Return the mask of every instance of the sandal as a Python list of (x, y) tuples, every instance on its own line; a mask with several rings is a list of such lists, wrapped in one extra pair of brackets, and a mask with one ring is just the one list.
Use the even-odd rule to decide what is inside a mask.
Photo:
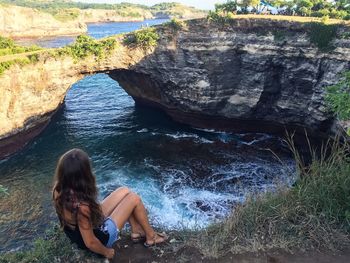
[(144, 242), (146, 240), (146, 236), (141, 234), (142, 233), (131, 233), (131, 239), (133, 243), (137, 243)]
[[(168, 239), (168, 237), (164, 232), (162, 233), (155, 232), (155, 234), (153, 238), (152, 243), (147, 243), (147, 241), (144, 242), (144, 246), (147, 248), (154, 246), (157, 246), (155, 245), (160, 244), (164, 242)], [(159, 237), (163, 239), (163, 240), (158, 242), (156, 241), (157, 237)]]

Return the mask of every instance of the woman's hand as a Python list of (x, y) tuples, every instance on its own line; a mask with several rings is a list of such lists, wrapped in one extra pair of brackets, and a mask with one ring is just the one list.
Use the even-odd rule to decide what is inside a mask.
[(105, 255), (106, 258), (111, 259), (113, 258), (115, 254), (115, 250), (111, 248), (112, 249), (108, 249), (106, 254)]

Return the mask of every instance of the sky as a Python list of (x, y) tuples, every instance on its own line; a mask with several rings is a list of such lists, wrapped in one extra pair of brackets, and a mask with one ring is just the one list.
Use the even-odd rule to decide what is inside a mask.
[(226, 1), (224, 0), (75, 0), (76, 2), (95, 3), (115, 3), (126, 2), (138, 4), (148, 5), (152, 5), (163, 2), (178, 2), (189, 6), (193, 6), (200, 9), (204, 9), (208, 10), (210, 9), (214, 9), (214, 4), (219, 2), (221, 3)]

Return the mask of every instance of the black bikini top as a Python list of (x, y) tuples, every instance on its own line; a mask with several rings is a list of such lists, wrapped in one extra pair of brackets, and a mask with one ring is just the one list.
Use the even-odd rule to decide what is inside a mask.
[[(78, 224), (65, 223), (62, 225), (64, 225), (63, 229), (68, 238), (74, 243), (76, 243), (79, 248), (83, 249), (87, 249), (87, 248), (82, 237)], [(106, 246), (108, 242), (109, 238), (109, 234), (103, 223), (100, 227), (92, 229), (97, 239), (99, 239), (102, 244)], [(75, 207), (74, 212), (76, 220), (78, 223), (77, 216), (80, 205), (80, 203), (76, 203), (78, 204)]]

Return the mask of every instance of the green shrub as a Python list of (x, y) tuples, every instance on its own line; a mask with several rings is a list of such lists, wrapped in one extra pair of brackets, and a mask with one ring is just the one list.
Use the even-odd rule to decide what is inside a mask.
[(312, 16), (318, 17), (329, 16), (330, 12), (328, 9), (321, 9), (312, 13)]
[(321, 22), (321, 23), (325, 24), (328, 23), (329, 19), (329, 16), (327, 15), (323, 16), (322, 15)]
[(116, 46), (116, 40), (112, 38), (108, 38), (103, 40), (97, 40), (87, 35), (80, 35), (73, 44), (67, 46), (58, 50), (56, 54), (59, 56), (65, 55), (69, 55), (73, 57), (73, 58), (77, 60), (85, 58), (88, 56), (93, 55), (99, 58), (101, 58), (110, 53)]
[(2, 62), (0, 62), (0, 75), (1, 75), (12, 66), (14, 65), (25, 66), (23, 65), (33, 64), (39, 61), (39, 55), (37, 54), (28, 55), (28, 56), (24, 58), (15, 59)]
[(343, 32), (345, 33), (341, 34), (340, 38), (343, 39), (350, 39), (350, 32)]
[(0, 49), (4, 49), (11, 48), (15, 46), (15, 42), (12, 39), (8, 38), (7, 38), (0, 36)]
[(330, 17), (336, 19), (344, 19), (348, 14), (345, 10), (341, 10), (331, 9), (331, 10), (329, 14)]
[(279, 30), (275, 30), (272, 32), (274, 37), (274, 41), (275, 41), (279, 42), (284, 40), (286, 36), (286, 35), (285, 31)]
[(326, 92), (326, 96), (325, 98), (329, 108), (342, 120), (350, 120), (350, 71), (345, 71), (347, 72), (344, 72), (340, 81), (335, 85), (327, 87)]
[(38, 62), (39, 60), (39, 54), (31, 54), (26, 57), (29, 59), (30, 63), (34, 64)]
[(229, 22), (229, 18), (227, 17), (225, 16), (227, 15), (222, 15), (217, 12), (211, 11), (210, 10), (207, 17), (208, 21), (223, 25), (227, 24)]
[(16, 45), (14, 41), (12, 39), (3, 37), (0, 36), (0, 56), (7, 55), (16, 54), (41, 50), (41, 48), (35, 45), (28, 47)]
[(127, 45), (143, 47), (143, 48), (147, 48), (155, 46), (158, 44), (159, 36), (155, 29), (150, 27), (146, 28), (135, 31), (133, 33), (126, 35), (124, 39), (124, 43)]
[(310, 41), (320, 49), (318, 50), (324, 51), (322, 52), (330, 51), (334, 48), (331, 44), (331, 43), (336, 36), (338, 25), (334, 25), (334, 24), (330, 25), (322, 23), (314, 22), (310, 23), (309, 22), (310, 36)]
[(175, 18), (171, 19), (171, 21), (167, 22), (166, 25), (173, 29), (176, 32), (182, 30), (185, 25), (186, 24), (182, 21)]
[(0, 196), (3, 195), (9, 195), (8, 191), (7, 187), (6, 189), (3, 185), (0, 185)]
[(12, 60), (11, 61), (7, 61), (3, 62), (0, 63), (0, 75), (1, 75), (8, 69), (13, 65), (16, 64), (16, 61)]

